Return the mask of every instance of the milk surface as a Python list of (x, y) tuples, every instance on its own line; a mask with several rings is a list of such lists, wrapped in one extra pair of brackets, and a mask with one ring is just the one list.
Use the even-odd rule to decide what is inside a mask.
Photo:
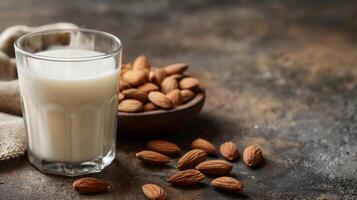
[[(115, 60), (111, 58), (102, 59), (94, 61), (80, 62), (57, 62), (28, 58), (30, 69), (23, 67), (19, 67), (18, 71), (22, 98), (23, 102), (25, 122), (27, 127), (29, 150), (38, 157), (48, 161), (65, 162), (79, 162), (88, 161), (105, 155), (115, 146), (116, 118), (116, 113), (118, 101), (118, 82), (119, 70), (115, 68)], [(102, 55), (102, 53), (94, 51), (75, 49), (57, 49), (36, 53), (45, 56), (63, 58), (84, 57)]]

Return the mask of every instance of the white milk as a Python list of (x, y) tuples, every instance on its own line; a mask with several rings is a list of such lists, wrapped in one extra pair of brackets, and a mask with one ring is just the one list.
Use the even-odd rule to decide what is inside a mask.
[[(118, 81), (119, 71), (115, 69), (115, 62), (113, 58), (102, 59), (97, 61), (83, 62), (55, 62), (28, 58), (29, 66), (34, 66), (29, 70), (19, 67), (20, 84), (23, 101), (25, 119), (28, 132), (28, 138), (29, 150), (38, 157), (48, 161), (65, 162), (79, 162), (88, 161), (106, 155), (115, 145), (116, 120)], [(36, 53), (41, 55), (61, 58), (66, 57), (84, 57), (102, 55), (102, 53), (88, 50), (68, 49), (61, 49), (59, 50), (52, 50)]]

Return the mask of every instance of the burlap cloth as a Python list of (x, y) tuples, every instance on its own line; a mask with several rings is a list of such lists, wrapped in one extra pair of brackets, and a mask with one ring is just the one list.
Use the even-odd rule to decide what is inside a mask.
[(0, 161), (18, 157), (24, 154), (26, 150), (26, 137), (23, 118), (21, 117), (22, 113), (21, 108), (21, 102), (18, 82), (17, 77), (16, 62), (14, 56), (13, 42), (19, 37), (29, 32), (53, 29), (73, 29), (79, 27), (70, 23), (59, 22), (61, 23), (50, 24), (37, 27), (32, 27), (21, 25), (10, 27), (3, 31), (0, 35)]

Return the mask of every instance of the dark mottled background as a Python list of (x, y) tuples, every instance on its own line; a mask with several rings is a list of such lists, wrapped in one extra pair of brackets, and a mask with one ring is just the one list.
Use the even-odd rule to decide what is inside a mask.
[(18, 160), (0, 163), (0, 199), (144, 199), (141, 190), (141, 185), (148, 182), (158, 183), (165, 187), (171, 199), (342, 199), (357, 199), (357, 1), (347, 1), (308, 0), (242, 1), (221, 0), (173, 1), (164, 0), (152, 1), (66, 0), (60, 1), (36, 0), (0, 0), (0, 31), (14, 24), (38, 25), (60, 21), (69, 21), (85, 27), (112, 32), (121, 38), (124, 44), (124, 61), (130, 61), (141, 53), (151, 57), (153, 64), (159, 66), (176, 62), (186, 62), (192, 64), (191, 72), (198, 75), (207, 89), (207, 100), (201, 116), (197, 119), (179, 135), (169, 137), (187, 150), (191, 141), (198, 136), (207, 138), (217, 145), (226, 140), (236, 141), (241, 150), (248, 144), (258, 144), (263, 150), (266, 160), (262, 167), (252, 170), (246, 167), (241, 160), (234, 164), (233, 175), (245, 183), (245, 191), (236, 195), (213, 191), (208, 180), (194, 188), (184, 188), (170, 187), (166, 181), (167, 176), (175, 171), (174, 166), (163, 168), (152, 168), (142, 165), (134, 156), (135, 152), (144, 148), (144, 142), (119, 141), (116, 161), (102, 173), (95, 175), (111, 182), (113, 188), (110, 193), (93, 196), (81, 196), (71, 189), (73, 179), (41, 174), (30, 165), (24, 156)]

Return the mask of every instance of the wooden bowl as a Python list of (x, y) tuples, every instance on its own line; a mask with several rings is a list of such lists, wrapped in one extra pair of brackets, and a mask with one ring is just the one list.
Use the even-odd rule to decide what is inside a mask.
[(185, 126), (191, 122), (193, 118), (197, 116), (201, 110), (205, 101), (205, 89), (200, 89), (194, 98), (190, 101), (173, 109), (169, 110), (159, 110), (136, 113), (132, 113), (118, 112), (118, 121), (117, 123), (118, 137), (122, 138), (141, 139), (147, 137), (153, 137), (157, 136), (162, 135), (174, 134), (178, 132)]

